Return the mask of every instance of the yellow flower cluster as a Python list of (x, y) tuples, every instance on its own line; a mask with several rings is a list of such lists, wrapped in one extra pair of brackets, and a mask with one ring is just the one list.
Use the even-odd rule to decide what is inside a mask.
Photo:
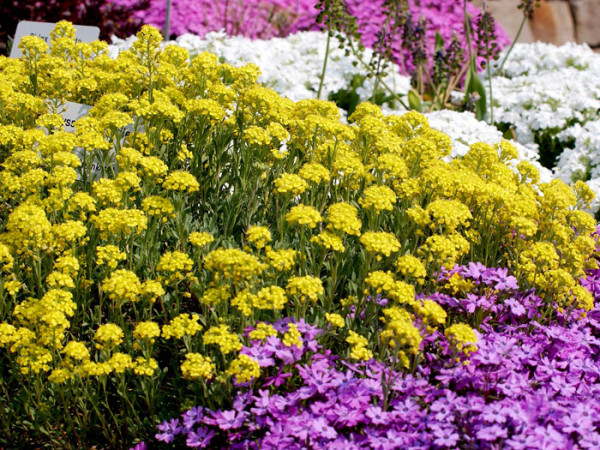
[(248, 382), (260, 376), (260, 367), (258, 361), (247, 355), (241, 354), (231, 362), (227, 373), (235, 378), (235, 383), (239, 384)]
[(193, 336), (204, 328), (199, 323), (200, 317), (196, 314), (190, 314), (184, 313), (172, 319), (169, 325), (163, 325), (162, 330), (162, 336), (166, 339), (172, 339), (170, 338), (180, 339), (186, 336)]
[(156, 271), (166, 273), (167, 275), (166, 279), (170, 282), (177, 282), (187, 278), (192, 277), (193, 260), (185, 253), (177, 251), (173, 252), (168, 252), (162, 255), (156, 267)]
[(314, 207), (301, 204), (292, 207), (285, 217), (286, 221), (291, 224), (306, 226), (310, 228), (315, 228), (319, 222), (323, 221), (321, 214)]
[(103, 290), (108, 294), (110, 299), (120, 302), (130, 301), (131, 302), (137, 302), (141, 293), (142, 285), (139, 279), (135, 273), (124, 269), (119, 269), (112, 273), (108, 279), (103, 284)]
[(394, 234), (386, 232), (366, 232), (360, 237), (360, 241), (369, 252), (385, 255), (387, 257), (400, 250), (400, 243)]
[(216, 367), (210, 357), (204, 356), (198, 353), (189, 353), (185, 355), (185, 360), (181, 365), (181, 371), (184, 377), (191, 380), (200, 379), (210, 379), (215, 375)]
[(376, 215), (383, 211), (392, 211), (397, 199), (396, 195), (392, 189), (384, 185), (380, 186), (372, 186), (366, 189), (365, 190), (363, 196), (359, 201), (362, 207), (367, 210), (372, 210)]
[(290, 296), (297, 296), (300, 300), (302, 302), (309, 300), (315, 304), (321, 294), (323, 296), (324, 290), (321, 279), (311, 276), (298, 277), (294, 276), (289, 278), (286, 288), (287, 291)]
[(463, 354), (468, 357), (473, 352), (477, 350), (477, 345), (478, 339), (473, 330), (469, 325), (462, 323), (457, 323), (445, 329), (445, 336), (458, 352)]
[(232, 352), (240, 350), (242, 345), (238, 335), (229, 331), (229, 327), (224, 324), (218, 326), (214, 326), (207, 330), (203, 336), (203, 342), (205, 345), (214, 344), (218, 345), (220, 351), (224, 356)]
[(347, 343), (351, 344), (352, 347), (350, 353), (350, 357), (354, 359), (367, 361), (373, 358), (373, 352), (367, 348), (368, 344), (368, 340), (364, 337), (358, 334), (352, 330), (349, 330), (349, 335), (346, 339)]
[(270, 242), (272, 238), (271, 233), (267, 227), (261, 226), (251, 226), (248, 230), (246, 234), (246, 238), (248, 242), (252, 244), (258, 249), (262, 249)]

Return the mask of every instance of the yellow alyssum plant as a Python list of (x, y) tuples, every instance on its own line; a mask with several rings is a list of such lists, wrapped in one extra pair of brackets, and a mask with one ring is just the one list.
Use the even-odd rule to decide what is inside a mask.
[[(23, 59), (0, 58), (0, 299), (1, 399), (5, 406), (1, 432), (9, 441), (23, 435), (44, 443), (48, 432), (57, 446), (90, 447), (89, 436), (101, 436), (105, 446), (116, 447), (135, 436), (149, 435), (162, 407), (187, 397), (202, 403), (227, 399), (234, 383), (260, 382), (259, 363), (239, 352), (242, 346), (274, 334), (268, 325), (285, 316), (326, 327), (328, 323), (343, 337), (331, 345), (334, 352), (361, 360), (396, 357), (405, 367), (418, 358), (422, 334), (439, 328), (464, 355), (473, 351), (470, 329), (445, 324), (469, 322), (470, 318), (449, 318), (439, 305), (418, 296), (436, 292), (439, 268), (472, 261), (511, 270), (523, 289), (534, 288), (546, 302), (538, 320), (550, 321), (558, 309), (591, 308), (592, 297), (578, 284), (585, 268), (595, 267), (595, 221), (580, 209), (591, 201), (592, 193), (583, 183), (572, 188), (559, 181), (543, 184), (532, 165), (516, 161), (516, 149), (508, 142), (473, 145), (467, 155), (446, 162), (452, 142), (417, 113), (385, 117), (375, 105), (359, 104), (349, 123), (343, 123), (334, 103), (312, 100), (294, 102), (257, 83), (257, 66), (232, 67), (206, 52), (192, 58), (175, 44), (162, 47), (159, 32), (144, 26), (131, 50), (110, 59), (105, 42), (76, 43), (72, 24), (60, 22), (52, 35), (50, 48), (34, 35), (22, 40)], [(60, 114), (67, 101), (93, 106), (88, 115), (77, 120), (74, 133), (65, 132)], [(289, 325), (285, 345), (300, 345), (297, 329)], [(385, 308), (370, 298), (378, 294), (390, 301)], [(244, 329), (259, 324), (259, 331), (246, 337)]]

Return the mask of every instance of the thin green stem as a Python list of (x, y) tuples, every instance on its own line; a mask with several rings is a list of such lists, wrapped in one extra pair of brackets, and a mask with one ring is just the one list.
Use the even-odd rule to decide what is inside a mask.
[(324, 82), (325, 75), (326, 71), (330, 48), (331, 34), (331, 28), (330, 30), (331, 25), (329, 20), (328, 25), (328, 29), (325, 54), (322, 70), (320, 77), (320, 81), (318, 90), (317, 95), (317, 99), (320, 99)]
[(523, 13), (523, 18), (520, 25), (519, 29), (509, 49), (505, 55), (501, 64), (498, 70), (498, 73), (501, 73), (505, 64), (513, 49), (520, 36), (521, 33), (527, 20), (527, 15)]

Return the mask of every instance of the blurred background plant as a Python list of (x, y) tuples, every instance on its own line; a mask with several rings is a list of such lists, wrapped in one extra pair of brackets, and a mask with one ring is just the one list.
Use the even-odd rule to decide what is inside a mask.
[(0, 3), (0, 54), (9, 54), (12, 41), (18, 22), (25, 20), (49, 22), (57, 22), (61, 20), (68, 20), (76, 24), (98, 26), (101, 31), (100, 38), (106, 40), (113, 35), (124, 37), (131, 35), (139, 29), (143, 23), (142, 19), (131, 14), (133, 8), (140, 9), (147, 8), (149, 4), (148, 0), (133, 0), (126, 6), (104, 0), (49, 0), (45, 1), (33, 0), (7, 0)]

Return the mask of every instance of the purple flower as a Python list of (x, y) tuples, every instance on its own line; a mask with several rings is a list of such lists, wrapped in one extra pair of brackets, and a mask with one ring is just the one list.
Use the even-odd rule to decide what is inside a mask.
[(209, 430), (203, 427), (199, 427), (196, 431), (190, 431), (187, 436), (186, 445), (189, 447), (197, 447), (204, 448), (208, 446), (211, 440), (215, 433), (214, 430)]
[(222, 430), (227, 430), (240, 428), (243, 424), (246, 418), (247, 413), (233, 410), (226, 410), (224, 411), (217, 411), (212, 414), (217, 426)]
[(328, 424), (327, 420), (323, 417), (314, 417), (314, 416), (307, 425), (310, 427), (310, 431), (309, 431), (311, 438), (316, 439), (322, 438), (331, 440), (337, 438), (337, 433), (333, 427)]
[(156, 427), (163, 432), (155, 434), (155, 438), (160, 441), (167, 443), (173, 442), (175, 436), (179, 434), (183, 431), (183, 427), (179, 426), (179, 419), (172, 419), (169, 421), (165, 421)]
[(184, 427), (188, 430), (194, 426), (202, 422), (204, 415), (202, 407), (194, 407), (182, 414), (183, 422)]
[(147, 445), (142, 441), (135, 445), (134, 447), (130, 448), (130, 450), (147, 450)]
[(507, 438), (507, 429), (496, 424), (488, 426), (481, 429), (476, 433), (477, 438), (482, 440), (489, 441), (494, 441), (500, 438)]
[(454, 432), (451, 428), (437, 428), (433, 430), (434, 442), (436, 445), (444, 447), (455, 447), (457, 442), (458, 442), (459, 438), (458, 434)]

